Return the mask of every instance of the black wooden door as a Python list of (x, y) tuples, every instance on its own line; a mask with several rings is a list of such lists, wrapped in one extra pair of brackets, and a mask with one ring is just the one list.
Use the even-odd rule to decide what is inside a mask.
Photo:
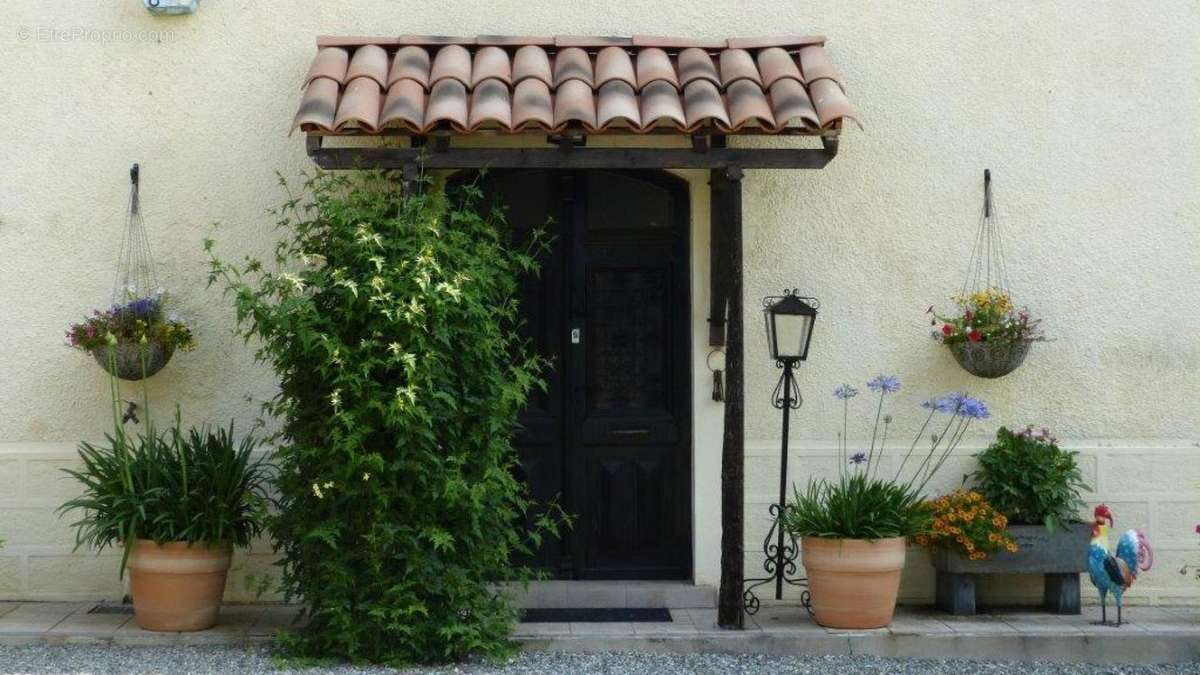
[(570, 578), (688, 578), (691, 565), (690, 508), (690, 402), (689, 367), (688, 210), (686, 186), (678, 179), (661, 173), (516, 171), (489, 174), (483, 183), (485, 193), (506, 206), (519, 238), (547, 223), (555, 245), (542, 260), (542, 272), (522, 283), (523, 335), (554, 362), (547, 393), (530, 401), (517, 440), (524, 476), (537, 500), (556, 498), (578, 521), (562, 542), (547, 542), (534, 562), (560, 576)]

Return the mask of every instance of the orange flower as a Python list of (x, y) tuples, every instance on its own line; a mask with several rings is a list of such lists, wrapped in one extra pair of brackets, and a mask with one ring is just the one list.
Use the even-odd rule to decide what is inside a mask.
[(1008, 552), (1012, 553), (1016, 553), (1018, 550), (1018, 546), (1014, 543), (1009, 543), (1006, 548)]

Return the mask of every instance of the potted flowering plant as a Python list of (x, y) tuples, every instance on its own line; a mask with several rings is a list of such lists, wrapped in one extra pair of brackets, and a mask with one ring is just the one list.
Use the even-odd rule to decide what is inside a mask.
[[(884, 398), (900, 389), (898, 378), (881, 375), (866, 384), (870, 390), (879, 394), (870, 446), (866, 451), (850, 452), (847, 433), (848, 403), (859, 391), (846, 383), (838, 387), (833, 395), (843, 402), (843, 429), (839, 434), (840, 474), (837, 480), (811, 480), (805, 490), (795, 489), (794, 501), (784, 512), (781, 523), (790, 536), (801, 540), (802, 561), (808, 577), (812, 612), (819, 625), (836, 628), (879, 628), (892, 622), (908, 538), (931, 534), (932, 515), (922, 494), (927, 484), (953, 452), (973, 421), (989, 417), (987, 404), (964, 394), (950, 394), (922, 403), (929, 413), (892, 478), (879, 476), (892, 417), (884, 414)], [(947, 416), (944, 426), (934, 421), (938, 413)], [(930, 445), (923, 451), (916, 448), (926, 437)], [(932, 427), (939, 431), (927, 437), (924, 433)]]
[(996, 553), (1003, 551), (1014, 553), (1020, 549), (1007, 532), (1007, 518), (992, 507), (979, 492), (959, 489), (935, 499), (928, 503), (932, 517), (931, 532), (917, 535), (914, 540), (918, 545), (933, 549), (936, 555), (956, 555), (972, 561), (983, 560)]
[(195, 341), (191, 330), (178, 314), (164, 310), (165, 295), (160, 292), (152, 295), (132, 298), (103, 310), (95, 310), (92, 316), (71, 326), (65, 335), (71, 347), (90, 352), (98, 363), (114, 376), (126, 380), (139, 380), (153, 375), (163, 368), (177, 349), (188, 351), (195, 347)]
[(1003, 519), (1017, 550), (1000, 551), (984, 560), (936, 552), (931, 560), (937, 572), (937, 603), (940, 608), (958, 614), (975, 613), (975, 575), (991, 573), (1044, 575), (1044, 608), (1053, 613), (1077, 615), (1080, 611), (1079, 573), (1087, 571), (1087, 554), (1091, 528), (1078, 520), (1078, 512), (1084, 505), (1079, 493), (1089, 489), (1083, 480), (1076, 453), (1062, 450), (1049, 429), (1029, 426), (1017, 433), (1001, 426), (994, 442), (977, 456), (979, 468), (964, 478)]
[(941, 328), (932, 332), (933, 338), (948, 347), (956, 360), (965, 370), (979, 377), (996, 378), (1010, 373), (1023, 363), (1032, 342), (1043, 339), (1040, 333), (1040, 319), (1032, 319), (1027, 308), (1016, 308), (1008, 292), (995, 287), (990, 287), (984, 290), (952, 297), (958, 311), (949, 315), (941, 315), (931, 306), (926, 312), (932, 315), (931, 324), (935, 326), (941, 322)]

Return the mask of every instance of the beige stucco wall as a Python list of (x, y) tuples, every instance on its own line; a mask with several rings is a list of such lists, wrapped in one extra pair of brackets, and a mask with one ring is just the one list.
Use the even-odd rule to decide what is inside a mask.
[[(257, 410), (243, 398), (270, 394), (272, 378), (229, 333), (232, 314), (216, 292), (204, 289), (201, 239), (214, 230), (225, 251), (265, 252), (274, 239), (265, 209), (281, 200), (273, 171), (293, 175), (309, 165), (299, 138), (286, 135), (316, 33), (546, 33), (750, 35), (789, 32), (825, 34), (867, 128), (846, 133), (840, 154), (823, 172), (748, 171), (745, 182), (746, 305), (753, 314), (758, 298), (792, 285), (821, 298), (824, 307), (810, 360), (800, 374), (806, 402), (795, 423), (793, 478), (832, 472), (836, 412), (828, 393), (842, 380), (858, 383), (883, 370), (906, 381), (895, 411), (900, 430), (912, 422), (921, 396), (950, 389), (969, 389), (991, 402), (996, 415), (980, 432), (999, 424), (1046, 423), (1082, 453), (1094, 494), (1114, 507), (1119, 527), (1145, 527), (1158, 555), (1156, 568), (1133, 588), (1139, 600), (1199, 602), (1200, 585), (1175, 573), (1186, 557), (1200, 562), (1193, 525), (1200, 520), (1200, 342), (1200, 191), (1200, 7), (1188, 0), (1153, 4), (1048, 2), (911, 4), (906, 2), (740, 3), (612, 0), (601, 7), (569, 8), (561, 2), (451, 0), (425, 5), (395, 2), (205, 2), (194, 17), (151, 18), (136, 0), (87, 4), (13, 0), (0, 19), (0, 137), (6, 161), (0, 164), (0, 325), (7, 347), (0, 351), (0, 538), (0, 597), (93, 598), (119, 596), (115, 558), (72, 553), (71, 533), (52, 511), (71, 491), (57, 475), (79, 438), (100, 438), (106, 427), (106, 379), (88, 359), (61, 346), (64, 327), (108, 297), (131, 162), (144, 164), (144, 208), (162, 277), (197, 328), (201, 349), (180, 357), (150, 385), (161, 410), (178, 400), (188, 421), (230, 419), (247, 426)], [(929, 338), (924, 309), (958, 287), (976, 223), (981, 169), (994, 169), (1015, 286), (1056, 340), (1036, 346), (1025, 368), (999, 381), (972, 380)], [(702, 173), (687, 172), (693, 183), (696, 580), (715, 584), (719, 557), (719, 405), (708, 401), (704, 317), (707, 310), (707, 190)], [(762, 356), (762, 330), (753, 315), (747, 321), (747, 548), (757, 547), (775, 482), (778, 417), (766, 402), (777, 371)], [(931, 596), (930, 568), (914, 553), (903, 595), (912, 601)], [(966, 470), (982, 436), (964, 443), (963, 457), (941, 477), (948, 487)], [(267, 565), (267, 551), (258, 550), (240, 572)], [(229, 597), (247, 597), (236, 580)]]

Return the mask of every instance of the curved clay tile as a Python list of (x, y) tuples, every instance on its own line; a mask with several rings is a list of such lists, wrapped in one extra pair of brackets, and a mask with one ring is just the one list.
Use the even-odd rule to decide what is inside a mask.
[(548, 86), (552, 84), (553, 80), (549, 57), (546, 51), (539, 46), (529, 45), (518, 49), (513, 59), (513, 82), (520, 82), (528, 78), (534, 78), (543, 82)]
[(512, 114), (512, 125), (514, 129), (537, 126), (548, 130), (554, 126), (554, 119), (553, 106), (548, 83), (538, 78), (531, 77), (520, 81), (516, 86), (513, 93)]
[(595, 71), (595, 85), (601, 87), (606, 83), (616, 80), (626, 82), (632, 87), (637, 87), (637, 81), (632, 60), (626, 50), (619, 47), (606, 47), (599, 52), (596, 58)]
[(498, 78), (489, 78), (479, 83), (472, 91), (469, 115), (469, 126), (473, 131), (490, 122), (497, 124), (507, 130), (512, 129), (512, 108), (511, 93), (506, 83)]
[(805, 83), (809, 83), (822, 78), (829, 78), (841, 82), (841, 77), (823, 46), (819, 45), (805, 46), (799, 50), (799, 59)]
[(357, 77), (349, 82), (346, 86), (339, 105), (334, 123), (335, 128), (339, 130), (353, 123), (367, 131), (373, 132), (377, 129), (382, 105), (382, 89), (374, 79), (369, 77)]
[(466, 88), (462, 82), (455, 78), (448, 77), (435, 82), (428, 98), (428, 103), (425, 116), (425, 129), (430, 130), (437, 122), (448, 121), (459, 131), (465, 131), (468, 125), (468, 106)]
[(640, 99), (641, 105), (640, 110), (643, 130), (648, 130), (661, 121), (666, 120), (673, 122), (675, 126), (682, 128), (686, 126), (686, 120), (678, 92), (670, 82), (663, 80), (656, 80), (647, 84), (641, 91)]
[(336, 80), (325, 77), (319, 77), (310, 82), (306, 88), (298, 111), (293, 122), (292, 129), (299, 127), (306, 130), (317, 129), (330, 132), (333, 128), (340, 90), (340, 85)]
[(366, 77), (372, 79), (383, 89), (387, 84), (389, 61), (387, 52), (381, 47), (377, 45), (363, 45), (356, 50), (350, 62), (346, 76), (347, 82), (360, 77)]
[(637, 77), (639, 90), (643, 90), (651, 83), (657, 81), (664, 81), (669, 83), (678, 90), (680, 84), (675, 68), (666, 52), (659, 48), (652, 47), (640, 50), (637, 57)]
[(733, 82), (744, 79), (753, 82), (761, 87), (762, 83), (758, 70), (753, 59), (747, 51), (740, 49), (726, 49), (720, 53), (720, 72), (722, 86), (727, 87)]
[(707, 123), (718, 123), (727, 128), (731, 125), (720, 91), (717, 85), (707, 79), (696, 79), (685, 86), (683, 96), (685, 117), (688, 131), (697, 129)]
[(721, 82), (717, 69), (710, 55), (702, 49), (692, 48), (681, 51), (678, 57), (678, 69), (680, 84), (684, 86), (696, 80), (702, 79), (710, 81), (715, 85), (720, 86)]
[(768, 88), (782, 78), (791, 78), (797, 81), (802, 81), (800, 70), (792, 56), (783, 49), (778, 47), (774, 47), (759, 51), (757, 59), (757, 63), (762, 79), (763, 85)]
[(775, 128), (774, 117), (769, 105), (765, 94), (758, 84), (749, 79), (739, 79), (728, 86), (726, 92), (726, 99), (730, 120), (730, 127), (736, 129), (756, 121), (760, 127)]
[(590, 89), (595, 83), (591, 59), (583, 49), (576, 47), (569, 47), (558, 52), (554, 61), (554, 69), (553, 84), (556, 89), (569, 80), (578, 80), (584, 82)]
[(423, 87), (427, 88), (430, 83), (430, 75), (431, 63), (429, 54), (423, 47), (409, 45), (400, 48), (394, 56), (388, 82), (389, 87), (399, 80), (409, 79), (419, 83)]
[(340, 83), (345, 81), (349, 60), (349, 55), (347, 50), (337, 47), (327, 47), (319, 50), (311, 65), (304, 83), (304, 87), (318, 78), (328, 78), (336, 82)]
[(776, 127), (781, 130), (794, 120), (799, 120), (807, 127), (819, 127), (820, 123), (816, 112), (804, 86), (799, 80), (788, 77), (776, 80), (769, 90), (769, 100), (774, 116)]
[(616, 79), (601, 85), (598, 96), (597, 107), (597, 117), (598, 127), (606, 129), (611, 126), (617, 126), (623, 121), (630, 127), (636, 129), (641, 127), (641, 120), (638, 102), (638, 97), (633, 88), (629, 83), (623, 80)]
[(433, 60), (430, 77), (430, 83), (434, 85), (441, 81), (449, 78), (459, 81), (465, 86), (471, 83), (471, 56), (465, 47), (456, 44), (452, 44), (440, 48)]
[(826, 127), (843, 118), (850, 118), (862, 129), (862, 125), (858, 118), (857, 114), (837, 82), (827, 78), (823, 78), (809, 84), (809, 94), (821, 126)]
[(487, 46), (480, 49), (475, 53), (472, 71), (471, 86), (474, 87), (486, 80), (494, 78), (499, 80), (506, 84), (512, 84), (512, 69), (507, 53), (499, 47), (493, 46)]
[(572, 78), (564, 81), (556, 90), (554, 98), (554, 127), (561, 127), (572, 121), (580, 122), (588, 129), (596, 129), (596, 113), (594, 96), (591, 86), (583, 80)]
[(421, 83), (413, 79), (405, 78), (397, 81), (389, 89), (380, 118), (380, 128), (391, 124), (398, 123), (416, 132), (421, 132), (424, 128), (424, 116), (426, 104), (425, 90)]

